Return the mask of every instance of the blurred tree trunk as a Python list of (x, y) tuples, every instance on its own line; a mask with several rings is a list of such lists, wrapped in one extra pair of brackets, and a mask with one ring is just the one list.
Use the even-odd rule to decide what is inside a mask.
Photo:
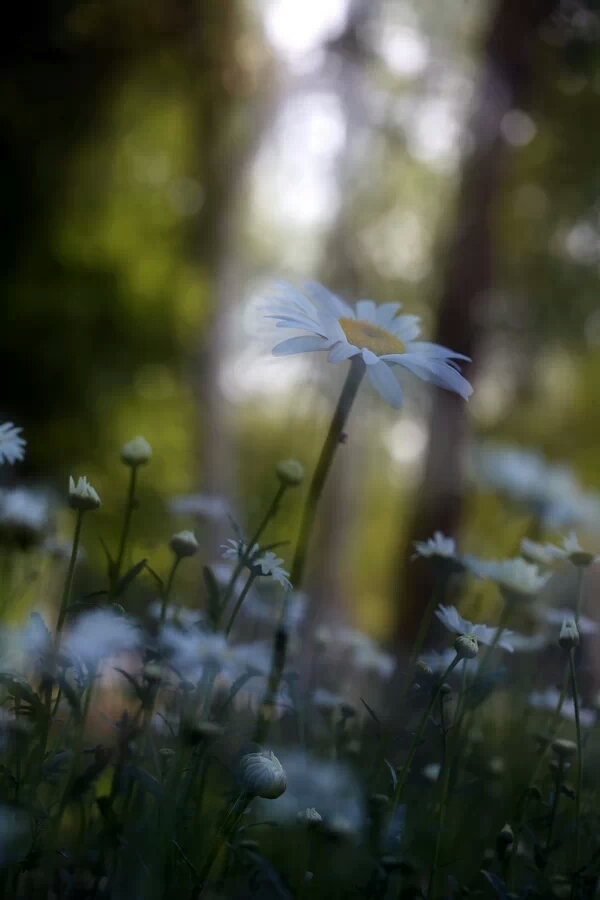
[[(473, 358), (476, 365), (480, 334), (480, 307), (485, 303), (493, 283), (494, 231), (498, 204), (511, 151), (501, 134), (503, 116), (512, 108), (527, 109), (529, 91), (534, 75), (540, 24), (558, 7), (556, 0), (499, 0), (494, 11), (484, 49), (483, 64), (469, 126), (473, 149), (464, 159), (457, 203), (454, 231), (449, 242), (445, 275), (440, 300), (436, 341)], [(468, 434), (467, 406), (459, 396), (441, 390), (435, 392), (430, 419), (430, 436), (422, 484), (416, 498), (414, 518), (408, 531), (408, 541), (401, 547), (398, 598), (398, 620), (393, 642), (398, 650), (413, 643), (432, 589), (431, 568), (421, 560), (411, 562), (413, 541), (428, 539), (437, 529), (454, 536), (459, 526), (463, 494), (465, 453)], [(468, 374), (474, 375), (474, 365)]]
[[(190, 378), (195, 400), (196, 487), (208, 495), (230, 499), (237, 494), (233, 480), (235, 468), (234, 450), (227, 420), (228, 407), (219, 383), (226, 346), (228, 319), (232, 309), (240, 301), (243, 287), (239, 248), (244, 180), (259, 143), (268, 117), (269, 98), (265, 91), (261, 92), (254, 73), (245, 72), (235, 46), (240, 34), (240, 14), (238, 0), (213, 0), (212, 4), (202, 5), (197, 31), (194, 93), (197, 98), (196, 140), (204, 196), (196, 227), (192, 252), (200, 264), (208, 296), (209, 319), (190, 361)], [(216, 549), (230, 531), (227, 520), (215, 522), (211, 534), (212, 551)]]

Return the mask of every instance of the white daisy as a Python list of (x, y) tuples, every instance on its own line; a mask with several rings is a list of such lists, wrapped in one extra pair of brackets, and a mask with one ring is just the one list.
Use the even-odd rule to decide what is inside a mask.
[(93, 668), (104, 658), (115, 656), (124, 651), (136, 650), (142, 643), (142, 633), (132, 620), (124, 616), (117, 615), (108, 609), (97, 609), (79, 616), (68, 633), (64, 645), (65, 651), (83, 660), (87, 666)]
[(22, 429), (14, 426), (12, 422), (7, 422), (0, 425), (0, 465), (6, 462), (12, 464), (23, 459), (26, 445), (26, 441), (20, 437)]
[(496, 641), (498, 646), (510, 652), (514, 652), (511, 641), (512, 632), (506, 629), (502, 629), (499, 638), (497, 639), (498, 629), (481, 624), (474, 624), (460, 616), (455, 606), (440, 605), (435, 612), (436, 617), (450, 632), (460, 635), (473, 635), (481, 644), (490, 645)]
[(523, 538), (520, 547), (520, 552), (524, 559), (539, 566), (548, 566), (553, 564), (556, 560), (556, 556), (551, 545), (546, 544), (542, 544), (527, 538)]
[(221, 545), (223, 559), (237, 560), (246, 557), (250, 560), (259, 551), (259, 544), (254, 544), (250, 552), (248, 550), (248, 545), (240, 540), (228, 539), (226, 544)]
[(558, 546), (551, 544), (547, 545), (548, 552), (552, 554), (555, 559), (559, 559), (568, 560), (577, 566), (587, 566), (599, 560), (598, 557), (582, 548), (574, 531), (572, 531), (563, 539), (562, 546)]
[(304, 331), (309, 333), (287, 339), (274, 347), (273, 354), (279, 356), (322, 350), (328, 350), (328, 362), (337, 363), (360, 355), (366, 366), (367, 377), (386, 402), (394, 408), (401, 408), (403, 400), (402, 391), (392, 372), (392, 367), (398, 364), (422, 379), (440, 387), (457, 393), (466, 399), (472, 394), (472, 387), (458, 370), (458, 361), (471, 361), (467, 357), (436, 344), (416, 341), (420, 333), (419, 317), (411, 315), (397, 315), (401, 303), (387, 303), (377, 306), (372, 300), (359, 300), (355, 309), (317, 283), (307, 281), (303, 286), (304, 293), (288, 284), (280, 283), (278, 296), (265, 309), (266, 316), (277, 320), (277, 327)]
[(456, 552), (456, 547), (454, 539), (445, 537), (441, 531), (436, 531), (433, 537), (424, 542), (418, 541), (414, 542), (416, 552), (414, 556), (429, 557), (438, 556), (446, 558), (451, 558), (455, 556)]
[(536, 565), (527, 562), (521, 557), (502, 560), (477, 560), (472, 557), (466, 558), (473, 572), (480, 577), (490, 579), (511, 594), (520, 596), (537, 594), (545, 585), (552, 573), (541, 573)]
[(262, 575), (267, 576), (271, 578), (287, 590), (291, 590), (292, 586), (288, 577), (289, 573), (280, 566), (284, 559), (278, 557), (270, 551), (263, 554), (254, 561), (254, 565), (259, 568)]

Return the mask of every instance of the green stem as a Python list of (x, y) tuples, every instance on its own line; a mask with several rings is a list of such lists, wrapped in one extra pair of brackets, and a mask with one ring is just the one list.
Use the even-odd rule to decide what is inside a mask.
[(239, 559), (230, 578), (224, 593), (221, 609), (225, 610), (232, 595), (234, 590), (236, 581), (251, 557), (253, 547), (258, 543), (263, 532), (271, 519), (276, 515), (282, 498), (288, 486), (284, 484), (279, 484), (277, 491), (263, 518), (246, 546), (246, 551)]
[(175, 574), (181, 560), (181, 556), (175, 556), (169, 572), (163, 593), (160, 617), (161, 624), (165, 621), (170, 594)]
[(342, 434), (365, 371), (365, 364), (360, 355), (352, 358), (349, 371), (339, 399), (312, 478), (302, 518), (295, 554), (291, 568), (290, 579), (295, 589), (300, 587), (304, 572), (308, 548), (319, 502), (336, 450), (342, 439)]
[(115, 591), (120, 578), (123, 561), (130, 529), (132, 514), (136, 506), (135, 497), (137, 478), (138, 466), (135, 465), (130, 467), (130, 477), (125, 511), (118, 552), (112, 572), (110, 597), (114, 597)]
[(197, 900), (201, 895), (204, 889), (207, 878), (221, 850), (233, 832), (251, 798), (248, 794), (242, 793), (234, 803), (225, 820), (220, 828), (215, 841), (201, 869), (196, 883), (192, 891), (191, 900)]
[(447, 678), (458, 664), (461, 658), (457, 654), (441, 676), (437, 685), (432, 691), (429, 703), (420, 721), (416, 731), (406, 760), (399, 775), (391, 806), (392, 817), (400, 801), (405, 782), (413, 759), (418, 747), (421, 742), (422, 735), (432, 710), (440, 695), (441, 688)]
[(476, 678), (480, 678), (486, 669), (493, 652), (498, 645), (503, 633), (505, 632), (511, 612), (511, 605), (505, 602), (500, 615), (496, 628), (496, 632), (492, 641), (485, 649), (482, 655), (477, 670)]
[(582, 784), (583, 776), (582, 746), (579, 702), (576, 679), (574, 659), (575, 650), (573, 647), (569, 652), (569, 665), (571, 680), (571, 685), (574, 705), (577, 748), (577, 774), (575, 808), (576, 823), (575, 856), (575, 864), (574, 868), (576, 872), (579, 867), (580, 829)]
[(582, 566), (577, 566), (577, 586), (576, 603), (575, 618), (577, 626), (579, 626), (579, 620), (582, 612), (583, 600), (583, 594), (584, 576), (585, 568)]
[(563, 762), (560, 757), (558, 760), (558, 768), (555, 783), (553, 801), (549, 823), (546, 845), (546, 858), (548, 857), (550, 850), (553, 836), (554, 828), (559, 802), (563, 771)]
[(236, 618), (241, 608), (242, 604), (257, 576), (252, 570), (237, 600), (228, 622), (224, 630), (225, 637), (228, 638)]
[(78, 509), (77, 513), (75, 529), (70, 559), (67, 570), (59, 614), (57, 622), (55, 638), (55, 646), (58, 646), (60, 636), (67, 614), (70, 602), (74, 574), (77, 558), (85, 510)]
[[(448, 799), (451, 772), (457, 754), (460, 741), (459, 729), (464, 709), (463, 697), (466, 685), (466, 664), (464, 664), (459, 695), (457, 705), (456, 716), (453, 726), (457, 731), (453, 744), (452, 760), (448, 758), (449, 754), (444, 752), (442, 771), (443, 776), (438, 825), (427, 890), (427, 900), (431, 900), (435, 893), (435, 881), (438, 865)], [(444, 733), (444, 748), (447, 746)]]

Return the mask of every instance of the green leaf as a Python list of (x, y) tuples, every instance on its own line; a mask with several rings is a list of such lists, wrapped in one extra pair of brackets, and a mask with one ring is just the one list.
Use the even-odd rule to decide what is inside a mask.
[(114, 596), (117, 597), (123, 595), (128, 588), (146, 566), (148, 559), (142, 559), (137, 563), (122, 576), (117, 583)]

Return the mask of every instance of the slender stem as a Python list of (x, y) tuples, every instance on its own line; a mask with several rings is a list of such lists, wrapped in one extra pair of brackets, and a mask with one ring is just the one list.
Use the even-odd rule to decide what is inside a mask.
[(463, 697), (466, 685), (466, 664), (464, 664), (456, 712), (456, 717), (452, 726), (458, 730), (453, 743), (452, 759), (448, 759), (449, 755), (446, 751), (446, 741), (444, 732), (444, 756), (442, 768), (443, 776), (438, 823), (435, 846), (431, 865), (427, 891), (427, 900), (431, 900), (435, 893), (435, 879), (437, 871), (448, 799), (451, 771), (458, 752), (459, 740), (459, 730), (464, 708)]
[(175, 574), (181, 560), (181, 556), (175, 556), (169, 572), (163, 593), (160, 617), (161, 624), (165, 621), (170, 593), (172, 586)]
[(444, 590), (446, 581), (443, 575), (439, 574), (427, 606), (421, 619), (409, 660), (406, 681), (401, 693), (403, 700), (410, 686), (415, 665), (419, 654), (430, 627), (434, 612), (439, 604), (444, 602)]
[(192, 891), (191, 900), (197, 900), (201, 895), (204, 889), (207, 878), (223, 846), (231, 835), (248, 804), (251, 798), (243, 792), (236, 800), (220, 828), (215, 841), (201, 869), (197, 880)]
[(228, 638), (236, 618), (241, 608), (242, 604), (257, 576), (252, 570), (237, 600), (228, 622), (224, 630), (225, 637)]
[(56, 628), (55, 645), (57, 646), (59, 642), (60, 636), (68, 610), (71, 596), (73, 580), (81, 534), (84, 514), (85, 510), (78, 509), (77, 513), (75, 529), (70, 559), (67, 570), (60, 609)]
[(224, 612), (233, 593), (236, 581), (251, 557), (253, 547), (258, 543), (263, 532), (271, 519), (276, 515), (282, 498), (288, 486), (281, 483), (278, 487), (277, 491), (263, 518), (246, 546), (246, 550), (239, 559), (230, 578), (224, 593), (221, 609)]
[(579, 867), (580, 829), (582, 784), (583, 776), (582, 744), (581, 733), (580, 713), (574, 661), (575, 647), (569, 651), (569, 663), (575, 718), (577, 749), (577, 774), (575, 808), (576, 825), (575, 836), (575, 872)]
[(285, 625), (286, 605), (284, 601), (279, 623), (274, 635), (273, 652), (270, 671), (268, 678), (266, 691), (260, 707), (253, 740), (261, 745), (266, 739), (272, 714), (277, 698), (285, 664), (288, 639), (288, 633)]
[(457, 654), (441, 676), (437, 685), (432, 691), (429, 703), (420, 721), (416, 731), (406, 760), (399, 775), (391, 806), (393, 815), (399, 803), (410, 766), (419, 745), (421, 741), (422, 735), (432, 710), (440, 695), (441, 688), (447, 678), (460, 661), (461, 658)]
[(302, 518), (295, 554), (291, 568), (290, 579), (295, 589), (300, 587), (304, 572), (308, 548), (319, 502), (336, 450), (342, 439), (342, 434), (365, 371), (365, 364), (360, 356), (352, 357), (349, 370), (312, 478)]
[(583, 566), (577, 566), (577, 588), (576, 601), (575, 618), (577, 626), (579, 626), (579, 621), (583, 605), (583, 591), (585, 567)]
[(477, 670), (477, 678), (481, 677), (487, 667), (492, 654), (495, 649), (498, 645), (503, 633), (505, 632), (512, 611), (510, 604), (505, 602), (500, 614), (494, 637), (489, 645), (487, 645), (481, 657)]
[(557, 759), (558, 765), (555, 783), (553, 800), (550, 818), (548, 827), (548, 831), (546, 845), (546, 857), (548, 856), (551, 846), (553, 835), (555, 822), (558, 809), (563, 772), (563, 762), (562, 758)]
[(132, 514), (135, 507), (135, 495), (137, 480), (138, 465), (135, 465), (130, 467), (130, 477), (126, 505), (118, 552), (113, 568), (111, 582), (111, 596), (113, 596), (120, 577), (125, 552), (130, 529)]

